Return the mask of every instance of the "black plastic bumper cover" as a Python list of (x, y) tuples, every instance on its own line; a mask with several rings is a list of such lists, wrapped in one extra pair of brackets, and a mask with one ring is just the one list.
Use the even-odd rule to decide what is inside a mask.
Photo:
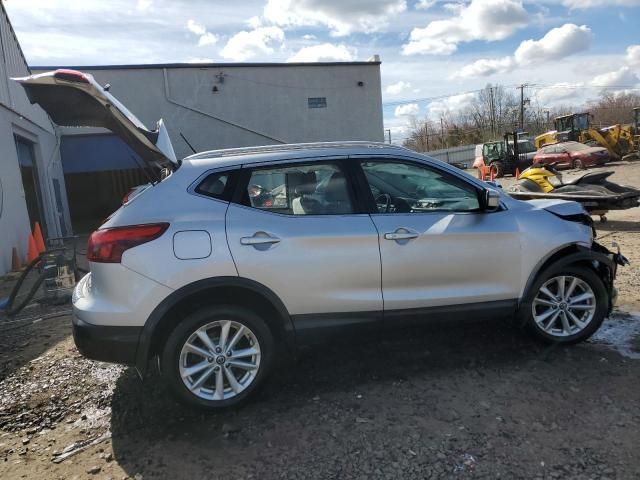
[(81, 320), (74, 314), (72, 321), (73, 327), (73, 335), (76, 346), (82, 355), (90, 359), (107, 362), (131, 365), (135, 365), (136, 353), (141, 327), (118, 326), (106, 326), (89, 324)]

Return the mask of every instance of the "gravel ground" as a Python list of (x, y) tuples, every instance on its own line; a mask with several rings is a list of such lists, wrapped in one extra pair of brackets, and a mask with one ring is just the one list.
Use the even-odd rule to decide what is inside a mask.
[[(11, 324), (0, 316), (0, 478), (6, 479), (239, 478), (386, 478), (631, 479), (640, 477), (640, 383), (640, 225), (637, 209), (609, 214), (610, 222), (597, 225), (602, 242), (617, 241), (633, 263), (619, 272), (620, 305), (592, 340), (571, 348), (545, 347), (532, 342), (527, 335), (507, 322), (473, 323), (434, 326), (375, 335), (342, 338), (301, 352), (297, 362), (281, 365), (255, 401), (236, 411), (204, 415), (176, 404), (155, 376), (141, 383), (132, 369), (89, 361), (79, 356), (70, 337), (69, 316), (46, 318), (35, 309), (27, 320)], [(640, 186), (639, 165), (615, 165), (617, 180)]]

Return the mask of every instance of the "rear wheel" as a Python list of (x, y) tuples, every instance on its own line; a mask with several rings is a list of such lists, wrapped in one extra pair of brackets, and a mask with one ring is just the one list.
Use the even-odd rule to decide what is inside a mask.
[(500, 178), (504, 176), (504, 164), (501, 162), (497, 161), (490, 164), (490, 168), (494, 175), (494, 178)]
[(608, 306), (608, 294), (602, 281), (591, 269), (575, 266), (571, 266), (558, 270), (552, 271), (540, 278), (534, 285), (524, 306), (529, 309), (528, 313), (528, 327), (537, 338), (549, 343), (559, 343), (568, 344), (577, 343), (587, 339), (597, 330), (604, 320)]
[(202, 308), (187, 316), (170, 335), (163, 350), (161, 361), (163, 377), (173, 392), (181, 400), (195, 406), (211, 409), (235, 406), (248, 398), (259, 386), (268, 374), (274, 355), (274, 344), (273, 337), (266, 323), (252, 311), (237, 306), (216, 306)]

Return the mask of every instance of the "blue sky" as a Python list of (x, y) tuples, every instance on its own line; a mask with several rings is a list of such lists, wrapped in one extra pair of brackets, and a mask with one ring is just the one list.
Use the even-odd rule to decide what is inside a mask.
[(466, 107), (476, 90), (495, 82), (512, 88), (521, 83), (532, 84), (526, 94), (541, 107), (562, 103), (577, 103), (596, 97), (604, 87), (611, 91), (640, 90), (640, 0), (471, 0), (457, 2), (436, 0), (246, 0), (240, 1), (192, 0), (7, 0), (3, 1), (28, 61), (32, 65), (78, 65), (183, 62), (366, 60), (375, 54), (381, 55), (385, 128), (391, 128), (396, 138), (404, 135), (411, 118), (429, 116), (433, 120)]

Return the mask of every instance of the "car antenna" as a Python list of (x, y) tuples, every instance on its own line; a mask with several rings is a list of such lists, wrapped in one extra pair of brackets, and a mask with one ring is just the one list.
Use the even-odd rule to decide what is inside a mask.
[(193, 152), (194, 154), (198, 153), (195, 149), (187, 139), (183, 133), (181, 131), (180, 134), (181, 137)]

